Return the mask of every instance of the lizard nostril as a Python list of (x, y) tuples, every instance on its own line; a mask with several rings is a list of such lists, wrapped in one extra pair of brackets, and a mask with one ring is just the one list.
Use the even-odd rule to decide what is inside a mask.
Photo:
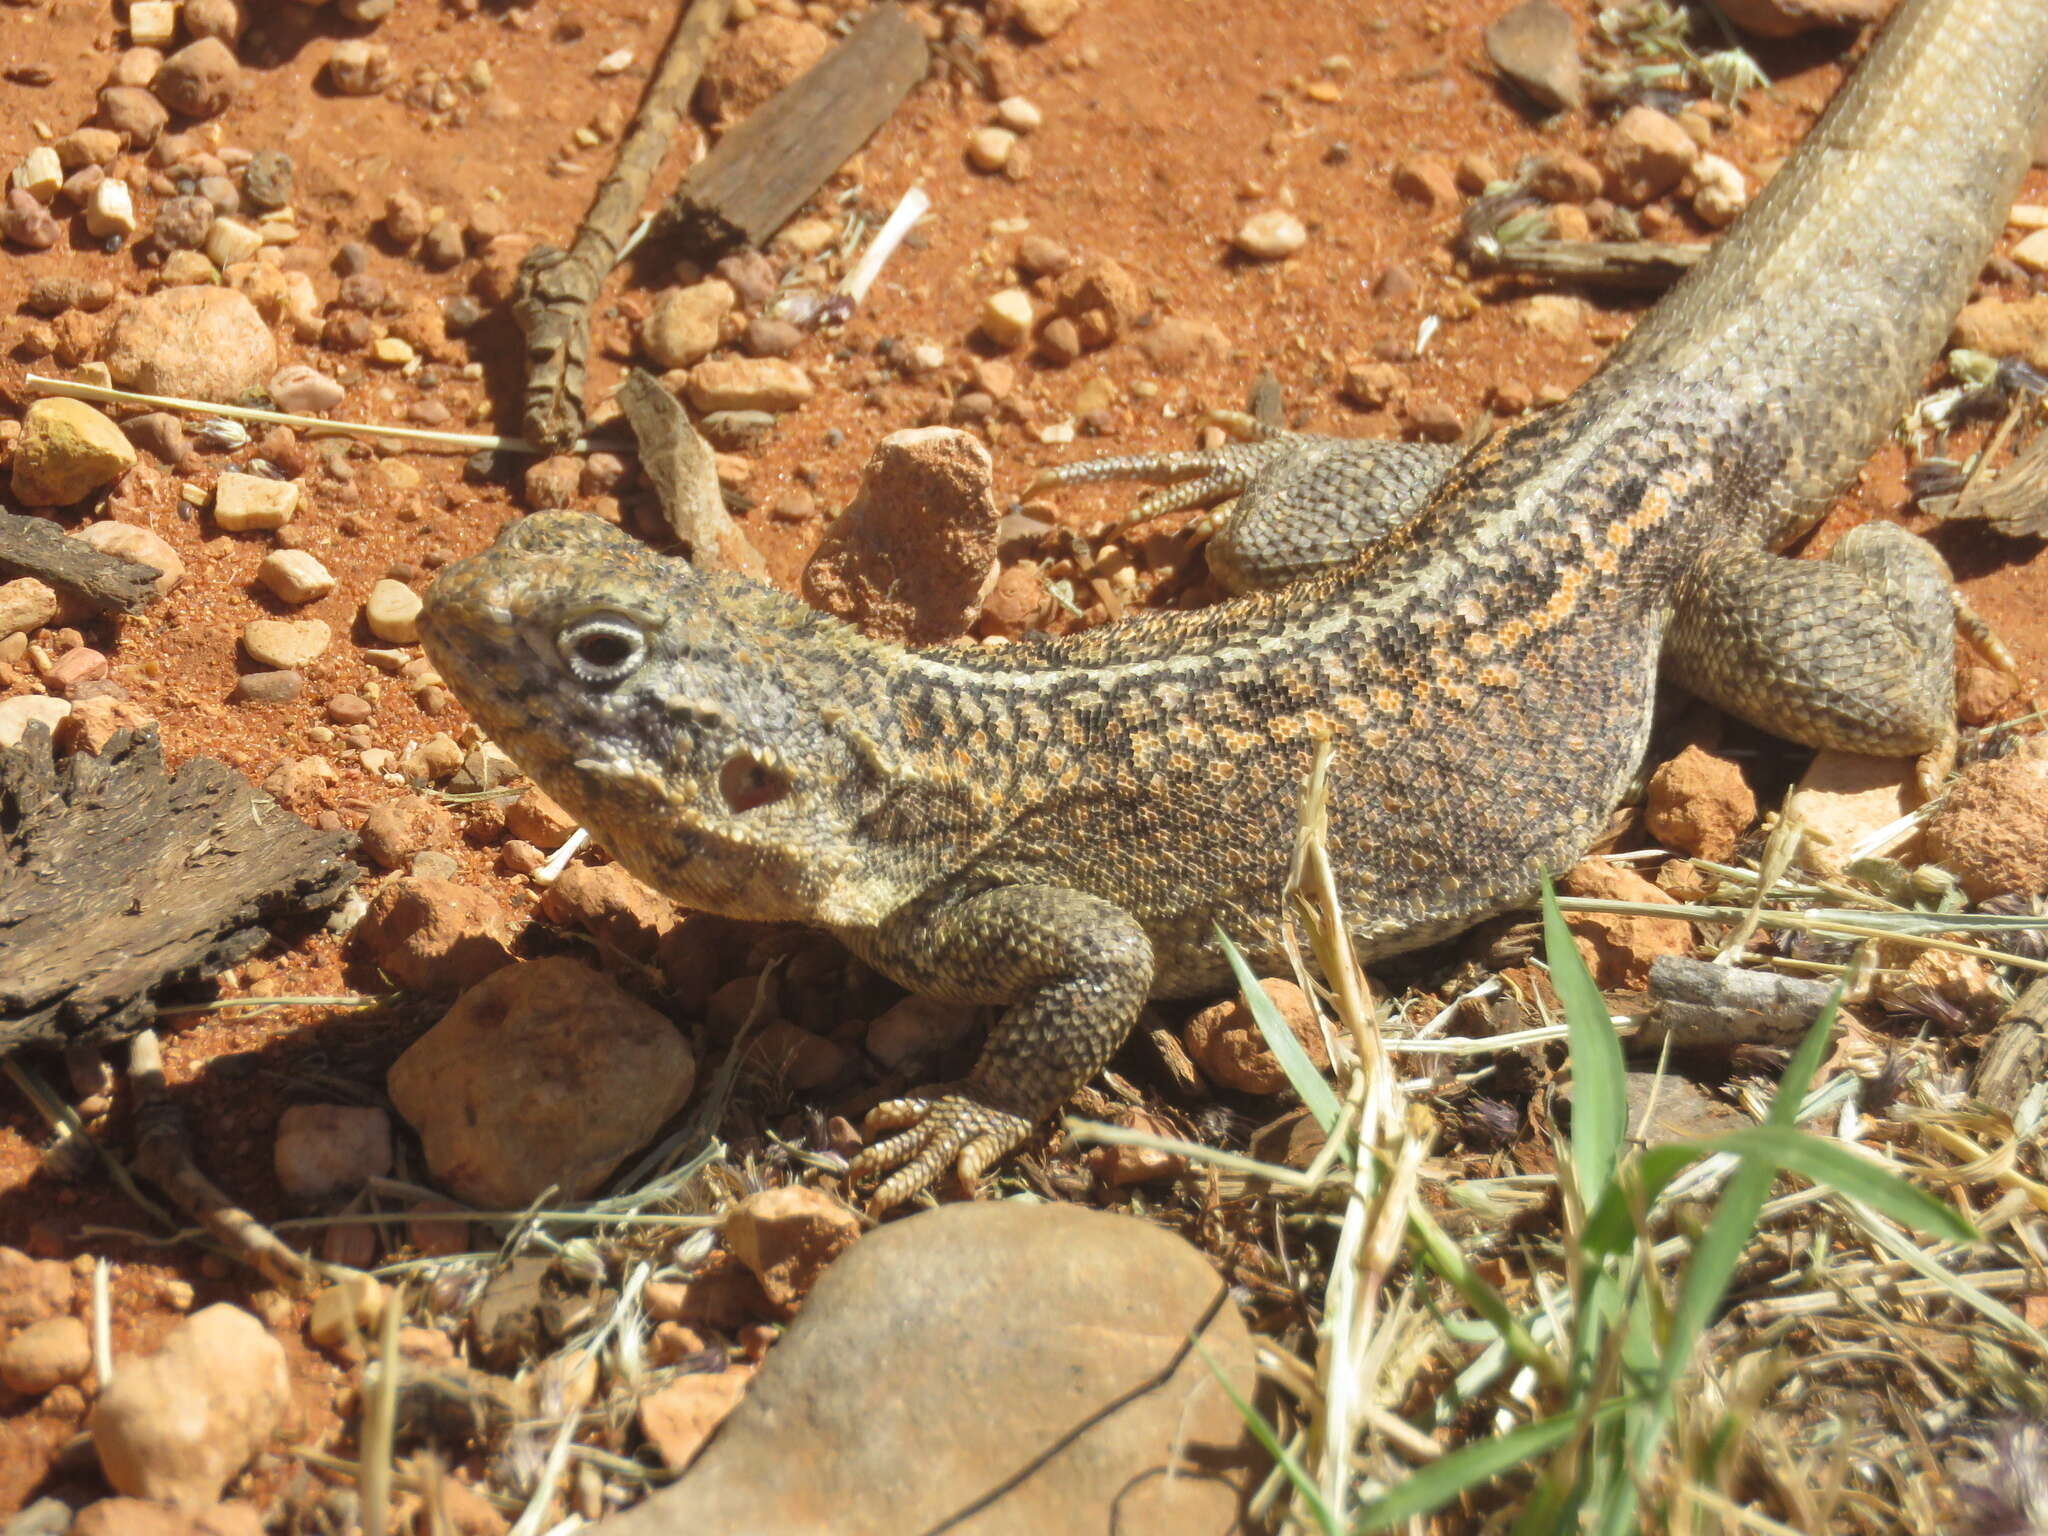
[(719, 786), (722, 795), (733, 812), (743, 812), (780, 801), (791, 792), (793, 785), (786, 775), (762, 762), (750, 752), (741, 751), (727, 759), (720, 771)]

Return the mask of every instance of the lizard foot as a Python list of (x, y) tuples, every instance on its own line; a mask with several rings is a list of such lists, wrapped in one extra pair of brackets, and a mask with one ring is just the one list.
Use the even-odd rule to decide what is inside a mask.
[(1033, 1120), (980, 1102), (966, 1084), (950, 1084), (928, 1090), (930, 1096), (890, 1100), (874, 1107), (865, 1120), (868, 1132), (899, 1130), (903, 1133), (869, 1146), (852, 1161), (847, 1174), (850, 1181), (888, 1173), (869, 1201), (870, 1211), (882, 1212), (924, 1190), (954, 1163), (961, 1188), (970, 1195), (982, 1173), (1031, 1134)]

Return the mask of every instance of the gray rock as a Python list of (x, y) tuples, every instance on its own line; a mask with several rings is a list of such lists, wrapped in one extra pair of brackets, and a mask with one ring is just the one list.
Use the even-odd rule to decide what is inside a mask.
[(1549, 111), (1576, 108), (1582, 101), (1581, 63), (1571, 17), (1553, 0), (1526, 0), (1494, 21), (1485, 31), (1485, 47), (1494, 65), (1539, 106)]
[(253, 206), (260, 209), (276, 209), (289, 205), (293, 195), (295, 182), (295, 166), (290, 156), (282, 151), (268, 148), (254, 154), (245, 170), (243, 192)]
[[(944, 1528), (977, 1534), (1113, 1530), (1178, 1535), (1235, 1529), (1242, 1492), (1262, 1461), (1209, 1367), (1185, 1343), (1199, 1324), (1204, 1346), (1240, 1395), (1253, 1394), (1254, 1347), (1221, 1277), (1186, 1240), (1137, 1218), (1069, 1206), (966, 1202), (922, 1213), (864, 1236), (826, 1271), (739, 1405), (683, 1479), (637, 1509), (598, 1527), (603, 1536), (802, 1530), (815, 1536)], [(944, 1523), (991, 1493), (994, 1500), (957, 1525)]]

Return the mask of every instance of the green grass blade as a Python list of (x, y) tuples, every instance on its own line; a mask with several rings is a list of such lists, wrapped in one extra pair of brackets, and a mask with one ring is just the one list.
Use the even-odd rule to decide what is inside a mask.
[(1746, 1159), (1755, 1158), (1790, 1171), (1871, 1207), (1900, 1225), (1956, 1243), (1971, 1243), (1979, 1236), (1973, 1225), (1943, 1202), (1921, 1190), (1900, 1175), (1835, 1142), (1772, 1124), (1726, 1133), (1701, 1143), (1708, 1152), (1731, 1152)]
[(1428, 1214), (1417, 1207), (1409, 1213), (1409, 1231), (1432, 1267), (1451, 1284), (1470, 1307), (1489, 1325), (1492, 1333), (1523, 1364), (1537, 1373), (1552, 1390), (1562, 1390), (1566, 1374), (1557, 1359), (1534, 1340), (1495, 1287), (1485, 1279)]
[(1571, 1133), (1574, 1166), (1582, 1201), (1593, 1205), (1610, 1183), (1619, 1149), (1627, 1132), (1625, 1069), (1621, 1048), (1605, 1004), (1557, 906), (1554, 889), (1546, 879), (1541, 896), (1546, 958), (1552, 984), (1563, 1006), (1572, 1076)]
[(1234, 974), (1248, 1008), (1267, 1045), (1277, 1059), (1295, 1093), (1326, 1133), (1335, 1125), (1340, 1103), (1330, 1084), (1316, 1068), (1292, 1030), (1287, 1025), (1229, 937), (1218, 924), (1215, 931), (1220, 946)]
[(1307, 1504), (1324, 1536), (1338, 1536), (1340, 1528), (1312, 1478), (1258, 1409), (1239, 1394), (1202, 1340), (1195, 1336), (1190, 1342), (1253, 1436), (1281, 1468)]
[[(1351, 1529), (1355, 1536), (1363, 1536), (1437, 1510), (1466, 1491), (1556, 1448), (1579, 1430), (1579, 1415), (1565, 1414), (1532, 1423), (1494, 1437), (1470, 1443), (1419, 1470), (1361, 1510)], [(1599, 1416), (1607, 1419), (1622, 1409), (1619, 1401), (1603, 1406)]]

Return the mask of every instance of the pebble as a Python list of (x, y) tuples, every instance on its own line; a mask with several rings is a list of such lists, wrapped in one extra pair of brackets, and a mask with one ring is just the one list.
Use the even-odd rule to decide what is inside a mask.
[(1298, 217), (1285, 209), (1268, 209), (1254, 214), (1240, 225), (1232, 238), (1232, 245), (1243, 254), (1262, 261), (1281, 260), (1301, 250), (1307, 241), (1307, 231)]
[(263, 244), (262, 235), (251, 226), (225, 216), (215, 218), (209, 227), (201, 249), (214, 266), (223, 271), (237, 263), (253, 260)]
[(217, 212), (206, 198), (195, 195), (181, 195), (166, 199), (158, 206), (151, 234), (152, 242), (166, 251), (196, 251), (204, 244)]
[(126, 182), (115, 178), (105, 178), (93, 189), (85, 208), (85, 216), (88, 232), (96, 239), (131, 236), (138, 227), (132, 195)]
[(295, 605), (311, 602), (332, 593), (337, 580), (314, 555), (304, 549), (278, 549), (267, 554), (258, 567), (257, 579), (281, 601)]
[(62, 225), (33, 194), (18, 188), (8, 190), (4, 210), (0, 212), (0, 237), (29, 250), (43, 250), (54, 246), (62, 235)]
[(59, 600), (55, 589), (34, 577), (21, 577), (0, 583), (0, 638), (33, 632), (53, 622), (59, 610)]
[(732, 287), (740, 302), (751, 308), (759, 308), (774, 297), (779, 285), (779, 274), (773, 262), (762, 252), (749, 248), (727, 255), (719, 260), (713, 270), (715, 275)]
[(16, 440), (10, 478), (13, 495), (25, 505), (43, 507), (69, 506), (114, 482), (137, 463), (136, 450), (112, 420), (85, 402), (58, 395), (34, 400), (22, 417), (20, 434)]
[(261, 388), (277, 368), (276, 343), (266, 322), (248, 297), (234, 289), (205, 286), (172, 287), (128, 302), (116, 316), (102, 354), (116, 385), (143, 392), (231, 403)]
[(558, 927), (586, 931), (599, 941), (600, 947), (645, 962), (653, 960), (663, 934), (676, 923), (675, 905), (617, 865), (571, 865), (543, 894), (540, 914)]
[(1892, 7), (1895, 0), (1724, 0), (1719, 8), (1735, 26), (1764, 38), (1786, 38), (1809, 30), (1857, 26), (1880, 21)]
[(720, 342), (722, 324), (736, 307), (735, 289), (719, 278), (710, 278), (686, 287), (666, 289), (658, 296), (640, 332), (641, 348), (660, 369), (688, 367), (708, 355)]
[(403, 583), (383, 577), (373, 585), (365, 601), (363, 611), (366, 624), (377, 638), (393, 644), (412, 644), (418, 641), (418, 619), (424, 603), (419, 594)]
[[(1264, 1036), (1241, 998), (1234, 998), (1200, 1010), (1188, 1020), (1183, 1033), (1189, 1054), (1214, 1083), (1238, 1091), (1262, 1095), (1285, 1092), (1289, 1084), (1284, 1070), (1265, 1042)], [(1259, 984), (1319, 1071), (1328, 1067), (1328, 1055), (1321, 1028), (1300, 989), (1290, 981), (1263, 978)]]
[(65, 1316), (34, 1323), (18, 1332), (0, 1348), (0, 1385), (23, 1396), (39, 1398), (61, 1384), (82, 1381), (93, 1366), (89, 1330), (81, 1319)]
[(467, 255), (466, 235), (461, 225), (452, 219), (443, 219), (431, 225), (422, 239), (418, 255), (422, 265), (433, 271), (445, 271), (457, 266)]
[(758, 1070), (782, 1092), (794, 1094), (811, 1093), (841, 1079), (854, 1057), (845, 1046), (783, 1020), (772, 1020), (751, 1037), (748, 1052), (750, 1067)]
[(1080, 9), (1080, 0), (1013, 0), (1007, 9), (1016, 27), (1028, 37), (1042, 41), (1052, 38), (1069, 23)]
[(2039, 273), (2048, 272), (2048, 229), (2041, 229), (2029, 234), (2014, 246), (2010, 254), (2013, 261), (2028, 271)]
[(1956, 319), (1951, 344), (1999, 357), (2021, 357), (2038, 369), (2048, 370), (2048, 293), (2018, 300), (1987, 298), (1968, 304)]
[(1703, 222), (1714, 228), (1723, 228), (1733, 223), (1747, 205), (1749, 193), (1743, 173), (1734, 163), (1719, 155), (1703, 152), (1691, 167), (1693, 211)]
[(1408, 395), (1403, 408), (1403, 414), (1410, 428), (1419, 436), (1432, 441), (1453, 442), (1464, 436), (1465, 422), (1459, 412), (1448, 402), (1433, 394), (1421, 393)]
[[(1091, 1147), (1082, 1160), (1106, 1188), (1119, 1189), (1159, 1180), (1178, 1178), (1190, 1165), (1187, 1156), (1161, 1148), (1132, 1145), (1118, 1146)], [(1110, 1116), (1111, 1125), (1167, 1139), (1178, 1136), (1178, 1128), (1166, 1118), (1128, 1107)]]
[(2048, 889), (2048, 758), (2025, 752), (1968, 766), (1949, 788), (1945, 800), (1924, 825), (1923, 840), (1927, 854), (1957, 876), (1973, 902), (2012, 892), (2033, 893)]
[(692, 408), (704, 414), (720, 411), (788, 412), (801, 406), (812, 397), (815, 385), (802, 367), (777, 358), (705, 359), (690, 369), (685, 386)]
[(62, 697), (68, 697), (85, 684), (102, 680), (108, 675), (109, 661), (104, 653), (92, 647), (80, 645), (65, 652), (54, 661), (44, 674), (44, 682), (49, 691)]
[(325, 70), (327, 81), (342, 96), (363, 97), (376, 94), (393, 80), (394, 68), (390, 50), (382, 45), (359, 39), (346, 39), (336, 45), (329, 57)]
[(55, 149), (47, 145), (40, 145), (30, 150), (10, 176), (10, 187), (27, 193), (41, 203), (47, 204), (54, 199), (64, 181), (64, 167)]
[(1699, 146), (1675, 120), (1654, 108), (1640, 105), (1630, 108), (1613, 126), (1606, 145), (1606, 160), (1620, 202), (1640, 207), (1676, 185), (1700, 156)]
[(1031, 298), (1023, 289), (1014, 287), (1001, 290), (989, 296), (983, 306), (980, 319), (980, 330), (992, 344), (1003, 350), (1009, 350), (1022, 346), (1029, 338), (1035, 315)]
[(1484, 35), (1485, 48), (1495, 67), (1546, 111), (1569, 110), (1581, 105), (1583, 93), (1578, 45), (1570, 15), (1553, 0), (1525, 0), (1489, 24)]
[(1020, 239), (1017, 250), (1017, 263), (1024, 272), (1033, 276), (1058, 276), (1073, 265), (1075, 258), (1066, 245), (1042, 235), (1028, 234)]
[(1455, 173), (1450, 165), (1438, 157), (1424, 155), (1411, 157), (1397, 164), (1392, 177), (1392, 186), (1397, 195), (1437, 212), (1455, 210), (1460, 204)]
[(912, 995), (898, 1001), (870, 1022), (863, 1037), (863, 1048), (879, 1062), (893, 1070), (913, 1074), (965, 1041), (978, 1021), (975, 1007)]
[[(554, 1184), (557, 1198), (575, 1200), (589, 1194), (688, 1100), (697, 1073), (689, 1044), (669, 1020), (600, 973), (566, 958), (554, 957), (512, 965), (481, 981), (394, 1063), (386, 1080), (391, 1101), (418, 1133), (435, 1179), (457, 1198), (487, 1208), (522, 1207)], [(606, 1106), (603, 1116), (588, 1113), (592, 1103)]]
[(237, 0), (184, 0), (181, 13), (185, 29), (193, 37), (214, 37), (231, 44), (241, 35), (244, 19)]
[(38, 723), (46, 727), (54, 734), (59, 726), (72, 712), (72, 705), (61, 699), (44, 695), (26, 694), (0, 700), (0, 749), (19, 746), (29, 726)]
[(322, 371), (305, 364), (291, 364), (277, 371), (270, 379), (267, 387), (270, 398), (277, 409), (290, 414), (321, 414), (336, 407), (345, 397), (345, 389), (340, 383)]
[(729, 123), (743, 118), (814, 65), (830, 45), (829, 35), (811, 21), (764, 13), (741, 23), (726, 34), (705, 67), (698, 95), (700, 107), (713, 117)]
[(318, 619), (256, 619), (248, 622), (243, 629), (242, 646), (252, 661), (272, 670), (295, 670), (305, 667), (322, 655), (331, 643), (332, 631), (327, 623)]
[(985, 126), (973, 130), (968, 137), (966, 154), (970, 165), (977, 170), (991, 173), (1003, 170), (1009, 163), (1018, 143), (1018, 134), (1009, 128), (997, 126)]
[(222, 471), (216, 482), (212, 510), (213, 521), (225, 531), (236, 532), (279, 529), (291, 521), (299, 505), (300, 487), (296, 481), (271, 479), (236, 471)]
[(216, 116), (232, 102), (238, 88), (240, 67), (232, 49), (219, 39), (205, 36), (166, 56), (150, 87), (169, 110), (187, 117), (204, 118)]
[[(898, 431), (880, 440), (863, 470), (860, 489), (846, 509), (827, 527), (802, 575), (802, 592), (812, 605), (862, 628), (867, 633), (915, 644), (935, 643), (968, 633), (996, 576), (996, 532), (1000, 517), (992, 490), (992, 462), (988, 449), (973, 435), (950, 427)], [(924, 557), (912, 566), (900, 560), (901, 550), (919, 548)]]
[(442, 994), (470, 986), (512, 961), (513, 921), (503, 907), (484, 892), (443, 880), (399, 878), (379, 888), (351, 938), (400, 984)]
[(576, 829), (577, 823), (567, 811), (537, 786), (529, 786), (505, 811), (504, 825), (508, 834), (550, 852), (560, 847)]
[(243, 191), (251, 204), (258, 209), (268, 211), (283, 209), (291, 203), (295, 187), (295, 165), (290, 155), (278, 149), (266, 149), (255, 152), (244, 170)]
[(122, 146), (121, 136), (109, 129), (86, 126), (56, 138), (52, 146), (63, 169), (68, 173), (90, 165), (107, 166), (116, 158)]
[[(1663, 954), (1690, 955), (1694, 946), (1694, 931), (1690, 921), (1613, 914), (1574, 913), (1567, 919), (1574, 939), (1597, 984), (1604, 989), (1645, 990), (1653, 961)], [(1673, 898), (1641, 875), (1599, 858), (1584, 859), (1558, 881), (1562, 894), (1597, 899), (1673, 905)]]
[(86, 1424), (105, 1477), (118, 1493), (200, 1508), (217, 1500), (226, 1483), (264, 1447), (282, 1423), (292, 1401), (284, 1350), (251, 1314), (224, 1302), (208, 1307), (177, 1324), (154, 1355), (120, 1360), (114, 1379), (103, 1388)]
[(748, 1365), (731, 1365), (715, 1372), (691, 1371), (641, 1398), (636, 1411), (640, 1432), (667, 1468), (677, 1472), (690, 1465), (723, 1421), (739, 1406), (753, 1377), (753, 1368)]
[(1036, 131), (1042, 125), (1043, 117), (1041, 109), (1027, 97), (1013, 95), (1004, 98), (996, 104), (996, 114), (1000, 125), (1018, 135), (1026, 135)]
[(1658, 767), (1649, 780), (1645, 824), (1653, 837), (1682, 853), (1716, 862), (1729, 861), (1740, 839), (1757, 820), (1757, 801), (1737, 763), (1693, 745)]
[(742, 337), (742, 346), (751, 357), (786, 357), (801, 345), (805, 333), (791, 321), (772, 316), (757, 316), (748, 322)]
[(154, 586), (158, 597), (167, 596), (182, 580), (185, 568), (182, 558), (168, 542), (148, 528), (139, 525), (109, 520), (84, 525), (72, 535), (100, 550), (155, 569), (159, 574)]
[(145, 148), (154, 143), (169, 120), (168, 109), (140, 82), (132, 79), (103, 87), (99, 94), (97, 114), (99, 121), (111, 130), (119, 133), (131, 148)]
[(231, 701), (238, 704), (277, 704), (293, 702), (303, 695), (305, 684), (304, 675), (298, 671), (288, 669), (259, 671), (240, 675), (231, 694)]
[(414, 362), (418, 354), (411, 342), (397, 335), (374, 338), (371, 347), (371, 356), (377, 363), (401, 369)]
[(807, 1296), (826, 1268), (862, 1236), (861, 1217), (827, 1192), (798, 1184), (750, 1194), (727, 1212), (721, 1232), (725, 1244), (755, 1276), (770, 1299), (781, 1306), (795, 1306)]
[(1605, 182), (1599, 168), (1584, 156), (1573, 151), (1560, 149), (1548, 152), (1539, 157), (1529, 172), (1528, 184), (1531, 191), (1547, 202), (1583, 204), (1599, 196)]
[(450, 846), (458, 835), (453, 816), (436, 799), (410, 793), (379, 804), (369, 812), (357, 833), (362, 851), (382, 868), (405, 869), (417, 855), (434, 845)]
[(353, 1196), (371, 1178), (389, 1174), (393, 1166), (392, 1126), (387, 1112), (375, 1106), (318, 1104), (289, 1106), (279, 1117), (273, 1149), (273, 1164), (280, 1190), (290, 1199), (308, 1204)]
[(54, 1259), (33, 1259), (19, 1250), (0, 1245), (0, 1329), (20, 1328), (69, 1313), (76, 1289), (69, 1265)]

